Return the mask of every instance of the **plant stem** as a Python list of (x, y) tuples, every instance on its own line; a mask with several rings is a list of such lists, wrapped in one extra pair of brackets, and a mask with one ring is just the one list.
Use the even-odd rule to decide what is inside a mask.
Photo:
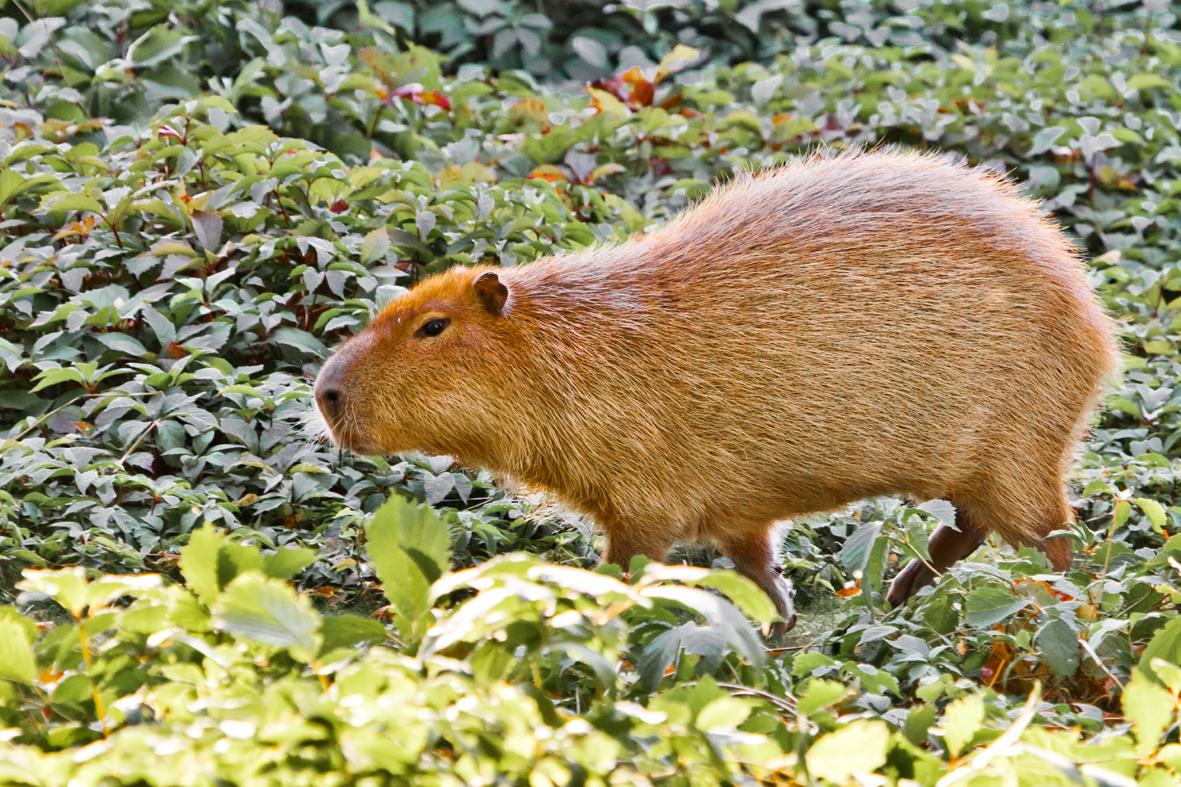
[(90, 673), (92, 668), (92, 658), (84, 625), (85, 621), (81, 619), (76, 619), (78, 628), (82, 654), (87, 675), (91, 683), (91, 692), (96, 714), (101, 726), (102, 734), (104, 739), (108, 738), (109, 734), (104, 706), (99, 689)]

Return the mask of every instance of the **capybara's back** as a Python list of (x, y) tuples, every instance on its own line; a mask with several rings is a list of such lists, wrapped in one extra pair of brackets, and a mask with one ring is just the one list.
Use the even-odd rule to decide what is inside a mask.
[[(415, 448), (447, 452), (547, 488), (598, 519), (608, 533), (608, 559), (625, 565), (634, 553), (660, 557), (675, 540), (712, 539), (774, 596), (786, 596), (773, 572), (769, 524), (794, 514), (829, 509), (871, 495), (899, 493), (950, 500), (958, 508), (958, 531), (942, 527), (931, 539), (932, 565), (914, 564), (896, 580), (890, 598), (898, 602), (978, 544), (990, 529), (1016, 544), (1040, 544), (1060, 570), (1070, 563), (1069, 541), (1041, 539), (1071, 521), (1063, 475), (1118, 353), (1113, 329), (1086, 280), (1082, 264), (1060, 231), (1010, 185), (986, 173), (923, 155), (883, 152), (809, 158), (726, 186), (664, 228), (617, 246), (591, 250), (515, 268), (454, 271), (420, 286), (378, 318), (372, 331), (475, 292), (493, 314), (487, 322), (477, 309), (480, 349), (466, 336), (463, 395), (454, 392), (436, 430), (388, 450)], [(504, 297), (485, 298), (490, 279)]]

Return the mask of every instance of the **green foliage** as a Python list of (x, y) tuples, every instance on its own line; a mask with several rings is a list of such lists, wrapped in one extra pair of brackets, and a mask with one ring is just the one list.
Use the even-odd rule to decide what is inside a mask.
[[(343, 3), (41, 1), (0, 6), (0, 602), (0, 668), (0, 783), (170, 782), (703, 783), (746, 780), (946, 783), (1174, 784), (1181, 775), (1179, 731), (1181, 529), (1181, 198), (1181, 52), (1175, 9), (1162, 4), (936, 3), (526, 3), (519, 0)], [(800, 592), (801, 629), (785, 648), (766, 651), (750, 623), (771, 620), (770, 601), (732, 571), (638, 564), (629, 581), (592, 571), (596, 543), (584, 524), (438, 458), (368, 459), (345, 456), (307, 436), (310, 378), (329, 349), (419, 277), (461, 263), (525, 264), (542, 255), (622, 238), (670, 215), (740, 168), (772, 165), (822, 143), (836, 147), (884, 142), (945, 150), (1011, 173), (1050, 209), (1092, 261), (1093, 279), (1127, 332), (1127, 374), (1096, 425), (1077, 469), (1076, 563), (1059, 577), (1039, 553), (984, 550), (897, 612), (884, 608), (884, 585), (901, 560), (926, 554), (926, 534), (955, 515), (946, 504), (882, 500), (796, 523), (784, 536), (785, 565)], [(553, 78), (597, 79), (582, 92)]]

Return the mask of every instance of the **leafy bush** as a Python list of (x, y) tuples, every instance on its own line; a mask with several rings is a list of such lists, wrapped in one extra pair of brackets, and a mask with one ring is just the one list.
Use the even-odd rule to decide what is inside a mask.
[[(1124, 696), (1133, 734), (1084, 744), (1076, 731), (1031, 726), (1036, 718), (1053, 718), (1034, 693), (1013, 719), (994, 694), (936, 680), (924, 687), (922, 703), (896, 729), (862, 711), (846, 683), (821, 676), (815, 653), (767, 666), (761, 643), (737, 607), (706, 589), (721, 590), (756, 620), (771, 621), (774, 606), (752, 583), (734, 573), (647, 564), (628, 584), (605, 574), (548, 564), (521, 554), (499, 557), (475, 568), (449, 573), (446, 533), (433, 515), (396, 498), (377, 512), (367, 533), (398, 636), (372, 618), (348, 614), (325, 617), (283, 580), (315, 558), (309, 549), (286, 549), (267, 555), (203, 527), (180, 553), (184, 585), (166, 583), (159, 575), (105, 576), (89, 582), (82, 568), (28, 571), (19, 586), (29, 606), (51, 601), (70, 615), (34, 643), (34, 622), (5, 607), (0, 717), (22, 741), (0, 760), (0, 777), (13, 784), (211, 782), (348, 784), (391, 777), (415, 783), (601, 784), (753, 777), (842, 783), (877, 770), (929, 784), (948, 773), (948, 765), (925, 747), (960, 760), (951, 778), (978, 779), (1014, 772), (1060, 782), (1063, 759), (1079, 762), (1079, 774), (1110, 783), (1139, 774), (1147, 784), (1165, 784), (1181, 761), (1181, 744), (1160, 745), (1166, 730), (1178, 723), (1181, 667), (1153, 654), (1176, 656), (1181, 629), (1168, 625), (1144, 653), (1152, 672), (1135, 672)], [(861, 689), (892, 683), (862, 668)], [(651, 697), (666, 674), (681, 684)], [(933, 703), (942, 694), (954, 698), (939, 715)], [(694, 609), (709, 625), (682, 620)], [(454, 606), (431, 607), (461, 593)]]
[[(579, 779), (714, 781), (747, 776), (846, 782), (860, 769), (925, 783), (1029, 772), (1041, 783), (1177, 780), (1176, 674), (1152, 659), (1177, 662), (1181, 443), (1181, 227), (1179, 42), (1174, 8), (1146, 2), (1095, 14), (1076, 6), (1009, 3), (738, 4), (619, 7), (593, 19), (577, 4), (555, 12), (529, 68), (599, 79), (581, 93), (511, 69), (523, 48), (497, 48), (494, 19), (519, 32), (535, 7), (520, 3), (222, 4), (46, 0), (33, 22), (11, 7), (0, 28), (0, 599), (21, 608), (0, 607), (0, 735), (14, 743), (3, 778), (51, 784), (111, 779), (364, 779), (384, 773), (475, 783), (500, 772), (560, 782)], [(731, 576), (652, 566), (630, 584), (576, 569), (594, 564), (595, 540), (586, 525), (437, 458), (362, 459), (301, 439), (311, 376), (330, 347), (419, 277), (458, 263), (516, 264), (637, 231), (672, 214), (738, 168), (770, 165), (813, 146), (885, 143), (935, 147), (1011, 172), (1050, 208), (1092, 259), (1095, 284), (1127, 329), (1127, 372), (1078, 462), (1079, 557), (1066, 577), (1052, 574), (1040, 554), (988, 550), (894, 613), (883, 608), (882, 585), (901, 557), (924, 553), (927, 533), (948, 507), (883, 500), (797, 523), (785, 536), (784, 558), (804, 601), (800, 633), (765, 661), (729, 612), (699, 622), (678, 609), (676, 579), (721, 590), (757, 619), (762, 608)], [(393, 490), (443, 510), (449, 541), (430, 539), (431, 569), (380, 601), (376, 581), (411, 570), (396, 560), (403, 532), (376, 525), (375, 562), (360, 554), (366, 521)], [(386, 728), (407, 730), (406, 749), (392, 753)], [(422, 651), (442, 631), (459, 632), (447, 648)], [(148, 751), (165, 751), (176, 768), (164, 775)], [(522, 549), (567, 567), (519, 557), (494, 557)]]

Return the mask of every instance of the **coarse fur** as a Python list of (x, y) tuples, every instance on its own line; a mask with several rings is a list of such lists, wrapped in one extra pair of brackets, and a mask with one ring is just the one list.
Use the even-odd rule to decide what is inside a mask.
[[(1116, 331), (1086, 280), (1083, 263), (1058, 228), (1003, 178), (930, 155), (881, 151), (810, 157), (724, 186), (662, 229), (615, 246), (590, 249), (513, 268), (459, 268), (430, 279), (390, 304), (328, 363), (317, 384), (318, 398), (331, 386), (335, 398), (328, 420), (337, 442), (363, 452), (428, 451), (509, 474), (594, 517), (608, 535), (607, 559), (625, 566), (637, 552), (659, 559), (675, 541), (713, 540), (775, 599), (788, 619), (791, 602), (775, 572), (771, 523), (885, 493), (948, 499), (958, 508), (960, 528), (933, 536), (933, 565), (920, 565), (896, 583), (890, 600), (901, 601), (994, 530), (1012, 544), (1040, 544), (1060, 571), (1070, 564), (1069, 541), (1043, 538), (1072, 520), (1063, 479), (1107, 377), (1119, 366)], [(433, 318), (451, 320), (439, 336), (424, 336), (422, 326)]]

